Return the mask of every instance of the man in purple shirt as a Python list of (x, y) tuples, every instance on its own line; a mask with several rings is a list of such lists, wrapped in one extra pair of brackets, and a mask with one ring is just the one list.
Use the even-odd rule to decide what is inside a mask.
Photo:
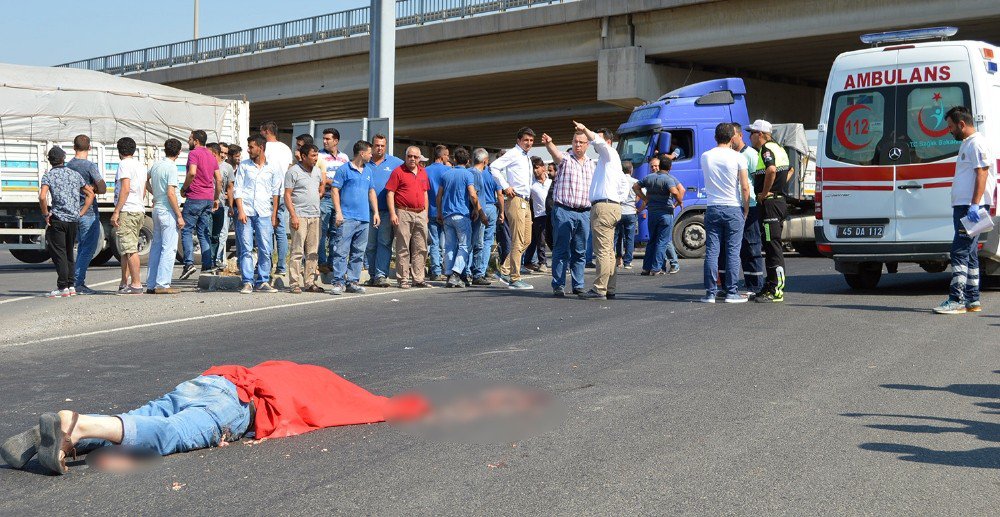
[(197, 230), (201, 251), (202, 273), (214, 270), (214, 258), (211, 252), (211, 243), (213, 223), (213, 213), (219, 206), (218, 196), (221, 190), (221, 176), (217, 159), (209, 149), (205, 147), (208, 135), (202, 130), (191, 131), (188, 142), (190, 149), (187, 160), (187, 174), (180, 193), (186, 198), (183, 205), (182, 213), (185, 225), (182, 231), (182, 242), (184, 257), (184, 266), (180, 278), (188, 279), (195, 272), (194, 261), (193, 232)]

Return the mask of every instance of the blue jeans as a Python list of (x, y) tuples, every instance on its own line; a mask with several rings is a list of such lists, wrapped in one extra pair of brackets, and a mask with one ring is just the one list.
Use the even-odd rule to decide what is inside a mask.
[(507, 257), (510, 252), (511, 244), (511, 237), (509, 227), (506, 220), (502, 223), (498, 220), (496, 228), (495, 237), (498, 249), (498, 264), (502, 264), (506, 262)]
[[(725, 254), (727, 264), (739, 264), (741, 244), (743, 232), (744, 220), (742, 207), (709, 205), (706, 211), (705, 222), (707, 236), (706, 243), (706, 252), (704, 264), (704, 285), (708, 296), (714, 297), (719, 290), (717, 279), (719, 272), (719, 256)], [(733, 266), (726, 269), (724, 290), (727, 295), (736, 295), (738, 291), (738, 269)]]
[(278, 209), (278, 226), (273, 229), (274, 237), (276, 244), (277, 255), (276, 274), (282, 274), (286, 272), (289, 249), (288, 233), (289, 223), (289, 214), (283, 202)]
[(76, 261), (75, 266), (75, 287), (80, 287), (86, 285), (86, 275), (89, 265), (95, 254), (100, 244), (101, 226), (100, 219), (94, 210), (90, 210), (85, 215), (80, 218), (78, 229), (78, 244)]
[(212, 254), (215, 264), (220, 266), (224, 265), (226, 258), (226, 250), (230, 220), (228, 213), (229, 209), (226, 205), (222, 204), (219, 209), (213, 213), (212, 252)]
[[(220, 376), (200, 376), (194, 379), (181, 383), (169, 393), (137, 409), (118, 415), (123, 424), (123, 437), (121, 445), (128, 448), (152, 451), (164, 456), (170, 454), (217, 446), (223, 441), (237, 441), (246, 433), (251, 423), (249, 405), (240, 402), (235, 384)], [(84, 449), (109, 445), (106, 441), (86, 439), (77, 444), (78, 448)]]
[(176, 259), (177, 237), (177, 219), (173, 210), (164, 206), (157, 205), (152, 209), (153, 227), (153, 233), (148, 260), (148, 268), (146, 284), (147, 289), (164, 288), (170, 287), (172, 279), (173, 267)]
[[(956, 302), (969, 304), (980, 300), (978, 245), (978, 236), (970, 237), (959, 220), (967, 215), (969, 205), (953, 206), (953, 222), (955, 233), (952, 244), (951, 255), (952, 280), (950, 286), (949, 299)], [(989, 211), (990, 206), (981, 206)]]
[(438, 223), (435, 215), (428, 222), (428, 252), (430, 267), (430, 275), (440, 275), (442, 272), (442, 257), (444, 234), (444, 228), (442, 224)]
[(211, 269), (214, 264), (212, 253), (212, 235), (213, 221), (212, 200), (198, 200), (186, 199), (182, 208), (182, 214), (185, 224), (181, 234), (185, 266), (194, 266), (193, 241), (193, 232), (197, 231), (201, 253), (202, 269)]
[(319, 265), (326, 265), (332, 269), (334, 251), (337, 245), (339, 233), (339, 229), (334, 223), (336, 214), (331, 197), (322, 197), (320, 204), (320, 215), (321, 223), (318, 254), (319, 252)]
[(256, 216), (247, 216), (247, 223), (243, 224), (237, 220), (236, 227), (239, 243), (241, 280), (243, 284), (253, 283), (255, 276), (252, 254), (255, 244), (257, 248), (257, 255), (256, 276), (259, 280), (260, 284), (269, 283), (270, 279), (272, 247), (273, 241), (273, 229), (270, 216)]
[(656, 272), (664, 269), (664, 264), (668, 261), (672, 268), (679, 265), (678, 258), (673, 243), (672, 237), (674, 222), (674, 214), (663, 210), (649, 209), (647, 213), (648, 217), (648, 225), (650, 240), (647, 246), (642, 269), (646, 271)]
[(338, 230), (339, 238), (334, 251), (333, 269), (334, 284), (357, 283), (360, 279), (364, 261), (364, 256), (368, 241), (369, 233), (369, 222), (350, 219), (345, 219)]
[(373, 224), (369, 225), (368, 243), (366, 249), (366, 258), (370, 278), (389, 277), (389, 268), (391, 260), (394, 231), (389, 211), (380, 212), (381, 225), (376, 229)]
[(482, 209), (486, 216), (486, 220), (477, 220), (472, 223), (472, 248), (471, 273), (474, 278), (485, 277), (489, 265), (489, 261), (496, 232), (498, 213), (496, 205), (490, 204), (488, 205), (483, 205)]
[(616, 257), (621, 257), (623, 261), (623, 265), (630, 265), (633, 260), (634, 246), (636, 232), (638, 225), (638, 214), (623, 214), (615, 230), (615, 241)]
[(552, 280), (551, 284), (553, 289), (562, 289), (565, 285), (567, 268), (570, 270), (572, 288), (577, 289), (584, 289), (585, 285), (584, 277), (586, 260), (586, 254), (590, 233), (590, 210), (579, 212), (556, 205), (553, 209), (552, 217), (553, 237), (552, 264)]
[(461, 275), (465, 273), (470, 258), (471, 220), (468, 216), (458, 214), (449, 216), (444, 219), (444, 272), (449, 275), (453, 273)]

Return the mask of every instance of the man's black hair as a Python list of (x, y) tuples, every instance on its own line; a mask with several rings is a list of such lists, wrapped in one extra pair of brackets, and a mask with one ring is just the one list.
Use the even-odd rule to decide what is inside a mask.
[(164, 146), (164, 150), (167, 157), (172, 158), (176, 158), (180, 153), (182, 144), (178, 139), (174, 138), (170, 138), (165, 141)]
[(204, 146), (207, 141), (207, 133), (203, 130), (194, 130), (191, 134), (193, 139), (200, 145)]
[(335, 128), (328, 128), (323, 130), (323, 134), (325, 135), (329, 134), (333, 136), (335, 139), (339, 141), (341, 137), (339, 131)]
[(128, 137), (123, 137), (118, 140), (116, 145), (118, 151), (121, 156), (125, 157), (134, 155), (136, 151), (136, 142), (132, 138)]
[(735, 134), (735, 131), (731, 123), (727, 122), (723, 122), (718, 124), (715, 129), (715, 139), (718, 144), (728, 143), (732, 140)]
[(318, 152), (318, 147), (312, 143), (310, 143), (301, 145), (298, 150), (301, 157), (307, 156), (310, 152), (314, 150)]
[(521, 127), (516, 134), (517, 140), (521, 140), (526, 134), (530, 136), (535, 137), (535, 132), (529, 127)]
[(669, 171), (672, 167), (673, 160), (669, 156), (665, 154), (661, 154), (658, 159), (660, 163), (659, 168), (660, 170), (665, 172)]
[(470, 152), (466, 148), (462, 147), (457, 147), (452, 154), (452, 158), (455, 164), (464, 166), (470, 163), (471, 157)]
[(310, 144), (314, 144), (314, 137), (308, 133), (304, 133), (299, 135), (295, 138), (296, 142), (302, 142), (302, 145)]
[(607, 128), (600, 128), (595, 132), (602, 135), (605, 139), (609, 141), (613, 141), (615, 136), (613, 131)]
[(271, 121), (266, 121), (260, 125), (259, 132), (263, 133), (267, 132), (276, 136), (278, 131), (276, 122)]
[(217, 155), (221, 155), (221, 147), (218, 143), (212, 142), (207, 144), (204, 146), (213, 152)]
[(259, 133), (251, 136), (247, 139), (248, 143), (252, 142), (262, 149), (266, 148), (267, 139), (261, 134)]
[(370, 142), (363, 140), (359, 140), (354, 144), (353, 148), (353, 152), (354, 156), (356, 156), (363, 151), (371, 149), (372, 145)]
[(960, 121), (965, 123), (968, 126), (974, 126), (974, 118), (970, 110), (963, 106), (954, 106), (946, 114), (947, 118), (957, 125)]

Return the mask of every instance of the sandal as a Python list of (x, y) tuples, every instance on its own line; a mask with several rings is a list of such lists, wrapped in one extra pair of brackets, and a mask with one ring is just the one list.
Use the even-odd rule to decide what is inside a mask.
[[(37, 448), (38, 460), (42, 465), (53, 473), (59, 475), (65, 474), (68, 470), (65, 457), (72, 454), (75, 462), (78, 453), (67, 435), (62, 429), (60, 417), (57, 413), (45, 413), (40, 416), (39, 423), (40, 437)], [(75, 428), (80, 415), (74, 411), (70, 426), (70, 435)], [(60, 452), (67, 452), (61, 459)]]
[(8, 438), (0, 447), (0, 457), (11, 467), (15, 469), (22, 469), (25, 464), (36, 454), (39, 437), (39, 427), (35, 426), (28, 430)]

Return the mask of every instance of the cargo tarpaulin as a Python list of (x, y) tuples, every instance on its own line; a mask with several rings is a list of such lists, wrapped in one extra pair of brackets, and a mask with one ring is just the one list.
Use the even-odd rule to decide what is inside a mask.
[(171, 137), (186, 141), (191, 130), (205, 129), (210, 140), (219, 140), (227, 110), (233, 101), (193, 93), (154, 83), (114, 76), (94, 71), (66, 68), (40, 67), (0, 64), (0, 139), (7, 141), (18, 140), (71, 141), (77, 134), (85, 134), (95, 141), (111, 143), (122, 137), (131, 137), (141, 144), (161, 145), (164, 140)]

